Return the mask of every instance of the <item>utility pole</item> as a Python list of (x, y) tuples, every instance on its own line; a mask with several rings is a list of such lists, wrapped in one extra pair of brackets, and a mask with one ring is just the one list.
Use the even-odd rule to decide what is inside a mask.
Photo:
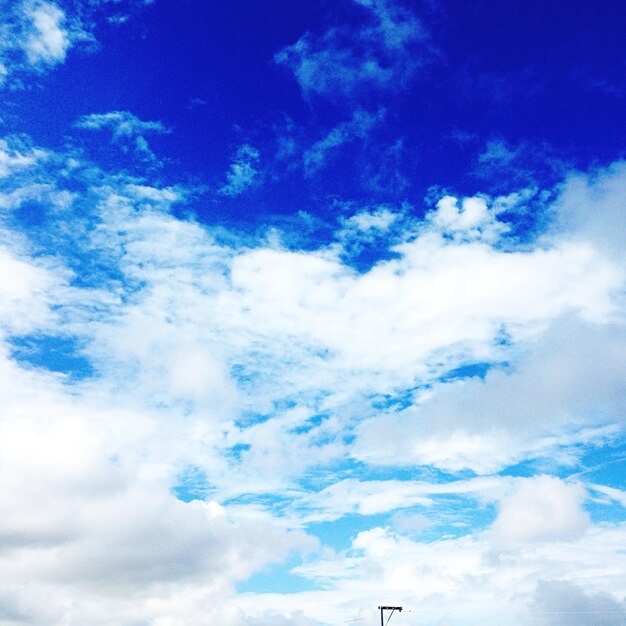
[(402, 607), (394, 606), (379, 606), (380, 611), (381, 615), (381, 626), (385, 626), (384, 621), (384, 611), (387, 610), (391, 611), (391, 613), (387, 621), (388, 623), (394, 611), (402, 612)]

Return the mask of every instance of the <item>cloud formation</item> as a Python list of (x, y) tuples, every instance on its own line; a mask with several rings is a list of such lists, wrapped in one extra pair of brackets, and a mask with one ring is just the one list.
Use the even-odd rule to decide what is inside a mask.
[(231, 197), (240, 195), (247, 189), (258, 184), (260, 173), (259, 168), (260, 154), (258, 150), (249, 144), (243, 144), (236, 151), (234, 158), (226, 175), (226, 183), (219, 188), (218, 193), (222, 195)]
[[(77, 15), (68, 16), (63, 8), (56, 3), (36, 0), (22, 0), (9, 7), (0, 7), (3, 12), (3, 23), (0, 29), (1, 38), (0, 45), (0, 85), (14, 75), (31, 72), (42, 72), (65, 61), (67, 53), (71, 47), (82, 41), (88, 41), (92, 38), (84, 29)], [(21, 85), (18, 77), (17, 82), (10, 80), (11, 85), (15, 88)]]
[(559, 626), (582, 626), (591, 623), (600, 626), (618, 626), (623, 623), (626, 612), (626, 605), (624, 601), (620, 602), (608, 594), (598, 593), (587, 593), (579, 586), (567, 581), (540, 581), (537, 586), (536, 595), (537, 606), (544, 613), (539, 615), (541, 623)]
[[(622, 9), (594, 5), (567, 16), (568, 38), (554, 39), (544, 24), (563, 17), (547, 3), (542, 23), (523, 2), (512, 12), (490, 3), (445, 5), (397, 0), (249, 4), (246, 14), (221, 2), (157, 3), (141, 23), (129, 20), (153, 0), (0, 0), (0, 79), (4, 90), (0, 149), (0, 624), (33, 626), (207, 626), (329, 626), (339, 623), (378, 623), (377, 604), (402, 604), (391, 623), (485, 626), (623, 622), (625, 595), (626, 492), (621, 472), (626, 448), (626, 284), (625, 163), (619, 160), (619, 93), (589, 84), (616, 84)], [(93, 108), (114, 98), (116, 110)]]
[[(550, 467), (576, 467), (582, 451), (619, 441), (623, 428), (625, 346), (621, 292), (625, 278), (620, 247), (597, 245), (606, 220), (578, 213), (580, 197), (593, 198), (596, 214), (615, 212), (624, 175), (621, 165), (566, 179), (547, 211), (553, 225), (534, 241), (516, 239), (506, 220), (512, 201), (481, 195), (461, 199), (445, 194), (430, 212), (408, 218), (408, 209), (366, 208), (338, 222), (335, 242), (306, 249), (281, 245), (278, 238), (242, 236), (173, 215), (172, 207), (185, 201), (185, 189), (104, 171), (72, 154), (56, 153), (8, 137), (3, 145), (0, 295), (2, 410), (0, 418), (0, 534), (6, 547), (0, 565), (2, 615), (31, 624), (55, 623), (74, 615), (89, 626), (106, 613), (122, 625), (145, 621), (203, 624), (207, 616), (231, 625), (330, 623), (341, 596), (349, 616), (364, 615), (375, 594), (393, 589), (399, 599), (440, 615), (442, 593), (452, 615), (470, 607), (488, 614), (484, 624), (502, 623), (493, 614), (519, 610), (521, 625), (536, 598), (538, 578), (526, 572), (550, 572), (551, 580), (570, 580), (572, 569), (617, 603), (622, 589), (611, 571), (623, 572), (623, 523), (597, 523), (587, 511), (591, 493), (603, 496), (602, 507), (619, 506), (617, 496), (598, 485), (546, 475)], [(236, 594), (237, 583), (292, 554), (300, 555), (288, 574), (310, 586), (278, 601), (272, 594)], [(385, 242), (392, 253), (357, 272), (343, 243), (349, 229)], [(162, 127), (126, 114), (83, 119), (94, 129), (109, 128), (119, 142)], [(351, 517), (363, 520), (344, 548), (320, 544), (312, 529)], [(495, 476), (495, 471), (532, 461), (544, 463), (544, 470), (531, 477)], [(35, 196), (46, 230), (30, 228), (23, 207)], [(37, 354), (56, 351), (66, 356), (65, 365), (37, 360)], [(419, 474), (380, 478), (380, 472), (405, 466)], [(464, 478), (453, 472), (469, 471), (487, 476)]]
[(358, 139), (365, 140), (374, 126), (384, 118), (384, 109), (375, 114), (370, 114), (362, 110), (356, 110), (349, 121), (343, 122), (336, 126), (323, 138), (316, 142), (303, 153), (303, 161), (305, 176), (310, 177), (315, 175), (317, 171), (324, 167), (330, 154), (338, 149), (345, 143)]
[(504, 542), (530, 542), (555, 540), (562, 541), (581, 534), (589, 527), (590, 522), (589, 517), (582, 507), (587, 495), (581, 484), (567, 484), (555, 477), (547, 476), (536, 476), (518, 481), (515, 487), (515, 491), (501, 500), (499, 513), (491, 528), (498, 540)]
[(112, 134), (112, 142), (120, 146), (125, 152), (132, 147), (136, 155), (145, 160), (153, 162), (157, 160), (144, 135), (149, 134), (163, 134), (171, 132), (161, 121), (144, 121), (127, 111), (112, 111), (105, 113), (96, 113), (83, 116), (76, 122), (76, 128), (96, 131), (106, 129), (110, 130)]
[(332, 98), (352, 98), (370, 90), (399, 89), (411, 79), (416, 71), (431, 54), (428, 45), (428, 37), (420, 21), (407, 9), (389, 0), (354, 0), (362, 15), (361, 24), (354, 29), (346, 26), (332, 28), (320, 35), (306, 34), (294, 44), (283, 49), (275, 55), (275, 61), (292, 71), (305, 97), (322, 96)]
[(40, 63), (53, 64), (63, 62), (70, 43), (69, 32), (63, 28), (64, 14), (58, 7), (52, 4), (43, 3), (28, 7), (26, 14), (32, 23), (32, 30), (25, 44), (25, 49), (29, 62), (34, 65)]

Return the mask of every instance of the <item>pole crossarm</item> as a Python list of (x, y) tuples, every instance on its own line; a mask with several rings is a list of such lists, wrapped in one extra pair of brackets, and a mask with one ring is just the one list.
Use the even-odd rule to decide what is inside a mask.
[(385, 626), (384, 621), (384, 611), (391, 611), (391, 612), (388, 619), (387, 620), (387, 624), (395, 611), (401, 612), (404, 609), (400, 606), (380, 606), (378, 607), (381, 613), (381, 626)]

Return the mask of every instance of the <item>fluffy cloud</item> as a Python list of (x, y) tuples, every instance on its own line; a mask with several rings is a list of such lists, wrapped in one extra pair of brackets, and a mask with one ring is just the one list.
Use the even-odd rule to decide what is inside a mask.
[(25, 43), (25, 49), (28, 59), (31, 64), (43, 63), (52, 64), (63, 62), (70, 44), (69, 32), (62, 27), (65, 17), (63, 12), (56, 5), (45, 3), (40, 4), (27, 7), (26, 15), (32, 21), (32, 31)]
[[(4, 353), (0, 357), (1, 389), (4, 403), (0, 417), (0, 543), (3, 547), (0, 562), (0, 615), (5, 619), (41, 625), (75, 618), (86, 624), (99, 624), (102, 614), (113, 615), (118, 624), (131, 624), (137, 615), (165, 624), (186, 614), (180, 603), (191, 602), (195, 608), (231, 593), (233, 583), (294, 550), (308, 550), (316, 543), (301, 532), (288, 532), (267, 518), (248, 519), (240, 512), (235, 516), (214, 501), (182, 503), (171, 492), (173, 469), (162, 454), (154, 454), (161, 415), (115, 401), (101, 390), (76, 389), (70, 394), (59, 377), (20, 367)], [(242, 624), (244, 618), (238, 615), (230, 623)]]
[(33, 0), (25, 0), (20, 2), (15, 2), (13, 7), (3, 7), (0, 49), (0, 84), (15, 74), (26, 72), (40, 72), (65, 61), (68, 50), (78, 42), (91, 39), (90, 35), (83, 30), (81, 23), (77, 16), (69, 16), (57, 3)]
[(566, 179), (562, 187), (561, 192), (554, 205), (553, 209), (559, 234), (565, 233), (579, 240), (592, 241), (596, 246), (606, 250), (613, 256), (623, 262), (626, 239), (626, 218), (622, 193), (626, 180), (626, 161), (617, 161), (605, 169), (596, 170), (589, 175), (578, 173), (572, 173)]
[[(54, 292), (64, 283), (43, 264), (37, 264), (6, 248), (0, 250), (0, 318), (5, 329), (15, 333), (24, 332), (37, 328), (41, 328), (50, 317), (50, 306), (53, 302)], [(20, 277), (19, 281), (15, 280), (16, 275)]]
[[(600, 425), (618, 418), (619, 384), (610, 373), (604, 346), (620, 335), (619, 324), (610, 330), (605, 324), (614, 311), (613, 291), (622, 285), (622, 271), (596, 249), (581, 241), (557, 240), (547, 247), (521, 251), (499, 249), (496, 237), (504, 229), (484, 198), (465, 199), (460, 212), (453, 198), (448, 198), (396, 248), (397, 258), (379, 264), (360, 275), (342, 262), (335, 248), (306, 252), (264, 247), (234, 249), (217, 243), (209, 231), (192, 222), (181, 222), (163, 212), (177, 198), (174, 192), (129, 184), (118, 189), (102, 188), (94, 198), (103, 214), (85, 246), (122, 271), (129, 285), (144, 284), (112, 318), (93, 318), (89, 326), (89, 356), (101, 371), (120, 372), (125, 385), (132, 380), (155, 401), (190, 402), (228, 416), (236, 402), (253, 402), (252, 411), (268, 411), (277, 398), (298, 399), (304, 410), (281, 421), (241, 431), (233, 443), (273, 446), (277, 427), (287, 438), (299, 419), (303, 427), (318, 412), (332, 413), (296, 438), (307, 447), (336, 428), (350, 430), (352, 418), (345, 408), (368, 394), (393, 394), (417, 384), (432, 384), (443, 374), (467, 363), (505, 359), (511, 343), (524, 339), (531, 356), (522, 359), (514, 372), (491, 371), (486, 379), (436, 385), (433, 398), (403, 412), (382, 415), (359, 426), (354, 455), (371, 463), (432, 463), (452, 469), (470, 466), (488, 471), (521, 455), (549, 449), (555, 443), (534, 438), (555, 435), (541, 430), (544, 425)], [(529, 340), (565, 313), (577, 313), (597, 325), (596, 340), (584, 340), (594, 328), (559, 323), (559, 331), (534, 344)], [(615, 389), (615, 402), (601, 415), (589, 413), (608, 388)], [(283, 452), (267, 450), (263, 457), (247, 452), (243, 459), (278, 459)], [(132, 207), (150, 197), (158, 200), (136, 216)], [(227, 381), (232, 371), (243, 398), (238, 399)], [(574, 343), (589, 347), (573, 355), (562, 351)], [(517, 423), (530, 425), (521, 438)], [(565, 361), (572, 375), (563, 379)], [(373, 410), (359, 403), (367, 417)], [(561, 401), (558, 415), (550, 409)], [(584, 441), (595, 435), (581, 432)], [(617, 363), (623, 352), (615, 348)], [(402, 437), (384, 436), (397, 431)]]
[(23, 88), (22, 76), (35, 73), (41, 73), (51, 70), (54, 66), (64, 63), (70, 50), (83, 44), (93, 43), (95, 39), (92, 32), (96, 20), (103, 13), (114, 13), (106, 18), (112, 23), (121, 23), (127, 21), (131, 14), (150, 4), (152, 0), (127, 0), (123, 2), (104, 0), (91, 0), (87, 2), (55, 2), (43, 0), (16, 0), (0, 3), (0, 85), (16, 88)]
[(448, 234), (454, 238), (475, 239), (483, 239), (489, 241), (495, 241), (507, 228), (505, 224), (496, 219), (494, 207), (488, 207), (485, 199), (477, 197), (464, 199), (460, 208), (458, 204), (458, 199), (450, 196), (445, 196), (437, 202), (437, 209), (430, 214), (430, 219), (435, 226), (441, 229), (443, 233)]
[(555, 477), (547, 476), (536, 476), (518, 481), (514, 492), (501, 501), (498, 516), (492, 526), (492, 530), (498, 540), (505, 542), (525, 542), (569, 539), (585, 531), (589, 525), (589, 515), (581, 508), (587, 494), (581, 484), (568, 484)]
[(355, 227), (360, 231), (366, 232), (373, 230), (379, 230), (384, 231), (388, 229), (394, 221), (398, 218), (397, 214), (384, 207), (381, 207), (373, 211), (363, 211), (354, 215), (347, 220), (347, 224)]
[[(515, 462), (540, 457), (562, 465), (576, 463), (579, 448), (617, 440), (623, 424), (625, 342), (620, 295), (625, 280), (618, 247), (602, 247), (585, 231), (600, 232), (605, 221), (594, 217), (593, 228), (570, 206), (582, 188), (599, 212), (616, 210), (621, 168), (568, 178), (552, 208), (555, 226), (539, 241), (516, 241), (503, 224), (501, 199), (444, 197), (422, 220), (383, 210), (358, 211), (340, 226), (390, 237), (390, 254), (362, 273), (355, 270), (341, 239), (317, 250), (288, 249), (272, 240), (239, 237), (172, 214), (170, 207), (185, 200), (185, 190), (69, 164), (68, 156), (4, 143), (6, 205), (18, 210), (34, 188), (46, 231), (30, 229), (21, 210), (4, 211), (0, 231), (0, 318), (2, 325), (0, 440), (1, 616), (34, 624), (73, 622), (97, 625), (104, 613), (117, 623), (201, 624), (210, 618), (231, 625), (335, 621), (338, 605), (349, 618), (367, 615), (373, 598), (385, 594), (442, 616), (443, 598), (450, 611), (507, 611), (516, 606), (527, 618), (539, 578), (582, 584), (619, 597), (623, 593), (622, 524), (594, 523), (585, 512), (586, 487), (554, 477), (446, 479), (436, 470), (491, 472)], [(320, 589), (282, 596), (234, 593), (235, 583), (292, 553), (314, 551), (288, 573)], [(347, 538), (348, 548), (321, 548), (305, 531), (320, 523), (339, 523), (346, 515), (362, 518), (361, 533)], [(52, 368), (51, 342), (65, 340), (66, 351), (90, 364), (72, 379), (67, 367)], [(136, 136), (135, 118), (120, 115), (88, 122), (119, 133), (119, 141)], [(177, 500), (188, 476), (197, 477), (204, 500)], [(49, 355), (43, 362), (16, 348), (23, 342)], [(382, 466), (413, 471), (384, 479)], [(594, 492), (618, 499), (595, 481)]]
[[(623, 426), (625, 415), (623, 410), (626, 388), (620, 373), (626, 365), (626, 335), (621, 324), (608, 326), (562, 319), (535, 343), (531, 343), (512, 371), (493, 369), (482, 380), (478, 378), (441, 384), (429, 398), (425, 398), (418, 406), (364, 423), (359, 429), (360, 439), (355, 448), (356, 455), (371, 462), (392, 463), (427, 463), (450, 469), (470, 467), (476, 471), (490, 472), (525, 456), (554, 454), (554, 446), (561, 446), (561, 462), (576, 460), (576, 450), (566, 451), (574, 441), (601, 442), (614, 431), (606, 426), (612, 424)], [(584, 425), (593, 425), (598, 428), (585, 431)]]
[[(459, 538), (440, 538), (436, 541), (415, 541), (388, 528), (376, 527), (358, 534), (347, 551), (328, 553), (314, 562), (297, 568), (297, 573), (312, 577), (320, 586), (320, 590), (280, 596), (285, 611), (307, 606), (307, 613), (328, 624), (340, 616), (343, 621), (363, 617), (376, 623), (376, 598), (388, 598), (405, 609), (393, 618), (401, 626), (417, 623), (452, 623), (464, 626), (511, 624), (517, 626), (554, 623), (553, 619), (565, 620), (565, 612), (579, 623), (589, 623), (589, 614), (575, 614), (583, 610), (619, 609), (623, 604), (616, 599), (624, 596), (623, 582), (612, 574), (614, 568), (622, 572), (623, 560), (617, 547), (626, 530), (622, 526), (595, 528), (574, 541), (515, 546), (502, 550), (495, 549), (485, 534), (478, 533)], [(260, 611), (278, 601), (277, 596), (256, 594), (240, 600), (248, 611), (253, 607)], [(538, 572), (556, 582), (552, 590), (538, 587)], [(619, 623), (614, 618), (624, 619), (619, 613), (596, 614), (593, 619), (610, 619), (607, 624)], [(547, 611), (560, 611), (557, 617)], [(562, 589), (575, 593), (557, 593)], [(602, 593), (587, 590), (604, 589)]]
[[(592, 310), (585, 313), (586, 323), (570, 316), (555, 318), (555, 324), (535, 340), (520, 344), (512, 367), (491, 369), (484, 377), (450, 382), (436, 387), (435, 392), (418, 400), (413, 407), (363, 423), (358, 430), (359, 438), (353, 452), (361, 459), (381, 463), (429, 463), (453, 470), (470, 467), (476, 471), (488, 472), (526, 456), (553, 454), (555, 445), (560, 448), (559, 462), (574, 462), (578, 453), (569, 447), (574, 441), (601, 442), (611, 435), (610, 424), (623, 429), (626, 389), (619, 373), (626, 367), (626, 346), (619, 286), (623, 279), (617, 275), (612, 291), (614, 301), (599, 318)], [(579, 174), (568, 178), (553, 206), (555, 220), (552, 232), (544, 238), (546, 245), (567, 241), (572, 245), (593, 240), (595, 249), (600, 249), (616, 270), (623, 266), (622, 228), (616, 227), (623, 218), (619, 190), (625, 179), (623, 164), (618, 163), (589, 177)], [(462, 214), (453, 199), (443, 199), (429, 219), (433, 224), (446, 229), (453, 238), (466, 237), (472, 230), (471, 224), (459, 230)], [(495, 214), (486, 211), (481, 199), (472, 199), (478, 204), (473, 217), (488, 225), (487, 232), (502, 230)], [(503, 304), (504, 290), (496, 289), (498, 305)], [(542, 266), (541, 274), (554, 276), (553, 272)], [(585, 430), (584, 425), (594, 425), (598, 430)], [(582, 258), (576, 253), (577, 262), (573, 257), (571, 267)]]
[(626, 602), (620, 602), (610, 595), (605, 593), (587, 593), (579, 586), (566, 581), (539, 581), (535, 595), (538, 611), (538, 621), (553, 626), (583, 626), (591, 623), (598, 626), (619, 626), (623, 623), (626, 612)]

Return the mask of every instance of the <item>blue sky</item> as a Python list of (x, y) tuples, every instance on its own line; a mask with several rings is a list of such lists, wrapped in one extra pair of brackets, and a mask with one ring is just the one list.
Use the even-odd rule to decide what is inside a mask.
[(392, 618), (396, 626), (622, 624), (626, 610), (626, 486), (624, 482), (626, 381), (624, 57), (623, 3), (354, 0), (279, 1), (1, 0), (0, 76), (0, 624), (303, 626), (377, 622), (380, 603), (406, 607)]

